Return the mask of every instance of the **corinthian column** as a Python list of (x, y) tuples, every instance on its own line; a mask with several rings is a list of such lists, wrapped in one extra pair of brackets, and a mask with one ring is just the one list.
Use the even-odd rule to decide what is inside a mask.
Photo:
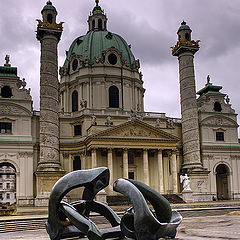
[(96, 149), (92, 149), (92, 168), (96, 168), (97, 166), (97, 153)]
[(123, 152), (123, 178), (129, 179), (128, 178), (128, 149), (124, 149)]
[(158, 177), (159, 181), (158, 181), (159, 183), (158, 184), (159, 188), (158, 189), (161, 194), (164, 193), (164, 187), (163, 172), (163, 164), (162, 160), (163, 162), (162, 155), (162, 150), (158, 150), (158, 173), (159, 179)]
[(178, 192), (178, 188), (177, 183), (178, 182), (177, 177), (177, 164), (176, 153), (175, 150), (172, 154), (172, 179), (173, 189), (173, 193), (176, 194)]
[(148, 151), (149, 150), (145, 149), (143, 151), (143, 167), (144, 183), (147, 185), (149, 185), (149, 171), (148, 156)]

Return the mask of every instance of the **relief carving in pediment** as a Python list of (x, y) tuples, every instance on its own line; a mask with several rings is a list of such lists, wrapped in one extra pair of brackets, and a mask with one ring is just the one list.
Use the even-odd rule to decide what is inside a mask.
[(111, 136), (109, 135), (114, 136), (112, 135), (123, 137), (147, 137), (156, 138), (160, 137), (159, 134), (156, 133), (147, 129), (145, 129), (135, 126), (130, 126), (130, 127), (116, 131), (113, 132), (107, 135)]

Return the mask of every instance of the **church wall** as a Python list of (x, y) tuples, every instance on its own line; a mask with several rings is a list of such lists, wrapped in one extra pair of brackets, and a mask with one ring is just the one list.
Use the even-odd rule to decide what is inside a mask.
[(226, 165), (229, 170), (228, 182), (228, 186), (229, 198), (232, 199), (240, 199), (240, 186), (239, 182), (240, 158), (240, 152), (236, 153), (232, 153), (227, 150), (224, 152), (222, 150), (218, 151), (208, 151), (208, 154), (205, 150), (204, 152), (203, 159), (204, 167), (208, 169), (210, 173), (208, 177), (208, 192), (215, 196), (216, 196), (217, 192), (216, 174), (216, 169), (218, 165), (222, 164)]

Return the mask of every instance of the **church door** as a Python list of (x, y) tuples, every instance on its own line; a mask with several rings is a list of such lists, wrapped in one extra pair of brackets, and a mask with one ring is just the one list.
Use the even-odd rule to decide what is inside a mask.
[(216, 175), (217, 191), (217, 195), (219, 200), (224, 200), (229, 199), (229, 169), (225, 164), (221, 164), (217, 166), (216, 171)]

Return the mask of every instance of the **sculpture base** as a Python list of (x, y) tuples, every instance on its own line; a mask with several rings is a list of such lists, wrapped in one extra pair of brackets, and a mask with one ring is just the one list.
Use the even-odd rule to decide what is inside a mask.
[(194, 202), (193, 193), (193, 191), (189, 190), (185, 190), (183, 191), (182, 192), (182, 198), (186, 203), (190, 202)]
[(50, 194), (54, 185), (65, 173), (64, 171), (50, 172), (42, 171), (39, 171), (35, 172), (36, 177), (37, 195), (35, 199), (35, 206), (48, 206), (48, 202)]

